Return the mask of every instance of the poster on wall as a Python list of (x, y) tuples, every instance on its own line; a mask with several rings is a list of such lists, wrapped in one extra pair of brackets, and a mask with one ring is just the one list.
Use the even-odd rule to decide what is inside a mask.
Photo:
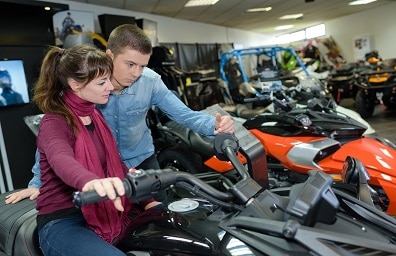
[(158, 46), (157, 27), (157, 22), (151, 20), (143, 19), (138, 19), (137, 18), (136, 23), (145, 33), (149, 38), (152, 43), (152, 46)]
[(323, 58), (325, 62), (329, 65), (337, 68), (344, 64), (346, 62), (344, 58), (341, 56), (339, 48), (337, 44), (334, 39), (330, 36), (325, 38), (316, 39), (317, 46), (320, 54)]
[(371, 52), (370, 37), (367, 35), (361, 35), (359, 36), (355, 36), (354, 39), (353, 43), (354, 55), (354, 59), (357, 61), (361, 60), (365, 60), (365, 54)]
[(70, 34), (74, 34), (84, 32), (94, 32), (94, 14), (91, 12), (69, 10), (60, 12), (54, 14), (53, 19), (54, 28), (56, 43), (56, 45), (62, 45), (66, 37)]

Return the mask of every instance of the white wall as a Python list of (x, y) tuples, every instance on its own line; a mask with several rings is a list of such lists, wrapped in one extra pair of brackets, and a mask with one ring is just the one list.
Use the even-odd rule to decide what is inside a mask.
[(372, 50), (378, 50), (380, 55), (383, 59), (390, 58), (396, 58), (396, 49), (395, 45), (396, 37), (396, 23), (394, 19), (396, 14), (396, 2), (389, 2), (389, 4), (360, 13), (347, 16), (327, 22), (325, 22), (327, 35), (331, 35), (336, 42), (340, 49), (341, 55), (348, 61), (354, 61), (353, 41), (356, 36), (366, 35), (370, 37), (370, 43)]
[[(97, 16), (103, 14), (109, 14), (127, 16), (132, 16), (138, 19), (143, 18), (157, 22), (158, 36), (158, 41), (164, 43), (233, 43), (239, 47), (251, 47), (274, 44), (275, 40), (271, 36), (235, 29), (201, 23), (194, 22), (154, 15), (123, 10), (70, 1), (60, 0), (45, 0), (49, 2), (68, 4), (71, 10), (88, 11), (94, 13), (95, 21), (95, 32), (101, 32), (100, 26)], [(396, 9), (396, 2), (389, 2), (389, 4), (385, 5), (360, 13), (325, 22), (327, 36), (332, 36), (335, 41), (338, 45), (342, 56), (348, 61), (354, 61), (354, 52), (353, 43), (356, 36), (366, 35), (370, 36), (372, 50), (378, 50), (381, 58), (396, 58), (395, 42), (396, 38), (396, 23), (393, 19)]]

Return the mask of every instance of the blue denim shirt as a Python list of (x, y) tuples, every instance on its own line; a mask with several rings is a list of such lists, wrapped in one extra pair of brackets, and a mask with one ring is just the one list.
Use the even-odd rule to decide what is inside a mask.
[(33, 178), (29, 181), (28, 186), (30, 188), (39, 188), (41, 187), (41, 183), (40, 176), (41, 176), (40, 171), (40, 165), (39, 163), (40, 155), (38, 151), (39, 150), (36, 150), (35, 155), (35, 163), (32, 168)]
[(188, 107), (172, 92), (168, 89), (161, 79), (161, 76), (148, 68), (144, 68), (144, 70), (140, 77), (130, 86), (121, 91), (119, 94), (111, 93), (108, 103), (96, 107), (102, 112), (114, 135), (122, 159), (129, 168), (135, 167), (154, 153), (153, 139), (149, 128), (146, 123), (146, 117), (147, 113), (152, 106), (156, 106), (170, 118), (175, 121), (203, 135), (210, 136), (214, 135), (215, 125), (215, 117), (198, 111), (193, 111)]

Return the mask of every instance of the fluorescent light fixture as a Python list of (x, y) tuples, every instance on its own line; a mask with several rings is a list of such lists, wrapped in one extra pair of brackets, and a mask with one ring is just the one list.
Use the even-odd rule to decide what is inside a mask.
[(185, 7), (203, 6), (204, 6), (217, 4), (216, 3), (220, 0), (192, 0), (188, 1), (185, 5)]
[(377, 1), (378, 0), (355, 0), (357, 1), (350, 2), (349, 5), (358, 5), (369, 4), (369, 3)]
[(273, 7), (263, 7), (259, 8), (254, 8), (248, 9), (245, 11), (251, 13), (258, 12), (267, 12), (273, 9), (271, 8)]
[(285, 15), (279, 18), (281, 20), (293, 19), (297, 19), (303, 17), (303, 14), (301, 13), (297, 14), (295, 14)]
[(275, 30), (286, 30), (291, 28), (295, 26), (292, 25), (285, 25), (281, 26), (275, 27)]

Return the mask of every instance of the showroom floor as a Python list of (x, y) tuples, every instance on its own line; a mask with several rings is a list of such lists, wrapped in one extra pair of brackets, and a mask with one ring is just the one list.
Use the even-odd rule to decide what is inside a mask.
[[(390, 140), (394, 143), (396, 143), (396, 110), (390, 110), (384, 109), (382, 105), (377, 105), (374, 112), (372, 117), (366, 119), (367, 122), (375, 129), (377, 134), (382, 137), (386, 138)], [(353, 109), (353, 100), (345, 100), (340, 103), (340, 105)]]
[(377, 134), (392, 141), (394, 143), (396, 143), (396, 110), (391, 111), (383, 109), (382, 106), (377, 106), (373, 115), (371, 118), (367, 118), (366, 121), (376, 130)]

